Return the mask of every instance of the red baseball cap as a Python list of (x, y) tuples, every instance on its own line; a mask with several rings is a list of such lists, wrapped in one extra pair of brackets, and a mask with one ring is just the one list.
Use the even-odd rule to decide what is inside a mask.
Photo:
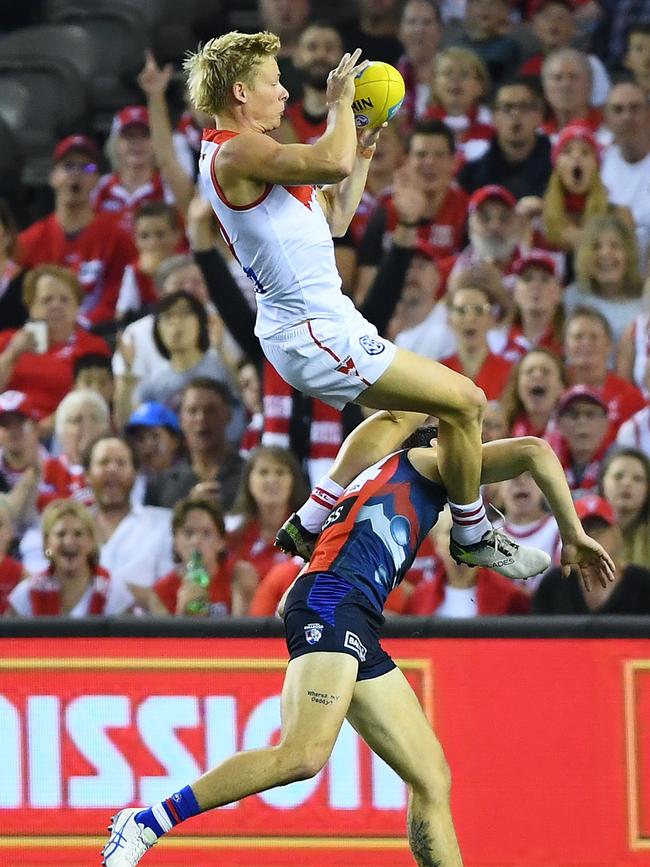
[(482, 187), (476, 190), (469, 199), (468, 208), (468, 213), (473, 213), (484, 203), (489, 200), (495, 199), (500, 201), (509, 207), (514, 208), (516, 204), (516, 199), (508, 189), (503, 186), (495, 184), (491, 184)]
[(55, 163), (59, 161), (72, 151), (79, 151), (85, 153), (95, 161), (99, 161), (100, 157), (99, 149), (96, 143), (90, 138), (84, 135), (79, 134), (77, 135), (70, 135), (58, 142), (53, 153), (52, 159)]
[(557, 414), (560, 415), (565, 412), (569, 405), (577, 400), (590, 401), (601, 407), (607, 415), (609, 410), (606, 402), (600, 394), (595, 390), (585, 385), (579, 384), (571, 387), (564, 392), (559, 399), (557, 406)]
[(593, 150), (599, 166), (601, 161), (601, 147), (593, 132), (588, 126), (578, 123), (573, 123), (564, 127), (560, 133), (552, 149), (551, 158), (552, 164), (555, 165), (560, 154), (565, 147), (570, 143), (577, 140), (585, 141)]
[(576, 512), (580, 520), (582, 521), (588, 518), (596, 517), (601, 519), (609, 525), (613, 527), (616, 523), (616, 517), (612, 507), (608, 501), (597, 495), (589, 494), (578, 500), (575, 504)]
[(150, 127), (149, 114), (146, 106), (134, 105), (126, 107), (121, 110), (114, 116), (111, 129), (111, 134), (118, 135), (127, 127), (136, 125), (145, 127), (148, 131)]
[(558, 274), (557, 262), (550, 254), (542, 250), (532, 250), (516, 260), (512, 267), (512, 271), (515, 275), (519, 275), (528, 267), (533, 266), (543, 268), (557, 278)]
[(24, 417), (35, 421), (39, 420), (41, 414), (34, 406), (30, 398), (26, 393), (14, 390), (9, 390), (0, 394), (0, 425), (2, 425), (5, 415), (20, 415)]

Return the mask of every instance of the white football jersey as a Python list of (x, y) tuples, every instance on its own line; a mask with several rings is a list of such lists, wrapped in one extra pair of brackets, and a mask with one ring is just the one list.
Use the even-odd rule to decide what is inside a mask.
[(257, 303), (256, 336), (268, 337), (310, 319), (333, 319), (344, 322), (355, 306), (341, 291), (341, 282), (336, 266), (332, 239), (328, 223), (316, 196), (316, 187), (312, 185), (288, 186), (267, 184), (260, 198), (246, 206), (236, 206), (229, 202), (218, 182), (214, 165), (220, 146), (238, 133), (225, 130), (206, 130), (202, 141), (199, 170), (204, 193), (211, 203), (220, 225), (224, 239), (255, 288)]

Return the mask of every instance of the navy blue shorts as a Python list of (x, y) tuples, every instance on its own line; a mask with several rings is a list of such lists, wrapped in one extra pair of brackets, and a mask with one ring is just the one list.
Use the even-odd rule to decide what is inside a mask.
[(366, 595), (346, 580), (331, 573), (319, 573), (308, 573), (299, 579), (290, 592), (285, 603), (284, 620), (287, 645), (291, 659), (313, 652), (341, 652), (353, 656), (359, 663), (357, 680), (372, 679), (384, 674), (397, 666), (379, 644), (379, 630), (384, 621), (383, 615), (373, 607)]

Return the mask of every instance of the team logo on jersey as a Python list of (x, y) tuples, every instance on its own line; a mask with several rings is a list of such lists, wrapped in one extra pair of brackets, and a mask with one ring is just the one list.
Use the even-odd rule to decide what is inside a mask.
[(368, 335), (362, 335), (359, 339), (359, 343), (366, 353), (370, 355), (380, 355), (385, 349), (385, 344), (382, 342), (373, 338)]
[(323, 628), (324, 628), (323, 624), (317, 623), (309, 623), (304, 628), (306, 642), (310, 645), (313, 645), (319, 642), (322, 636)]
[(356, 634), (348, 630), (347, 629), (344, 640), (344, 647), (353, 650), (358, 656), (361, 662), (365, 662), (367, 653), (367, 650)]

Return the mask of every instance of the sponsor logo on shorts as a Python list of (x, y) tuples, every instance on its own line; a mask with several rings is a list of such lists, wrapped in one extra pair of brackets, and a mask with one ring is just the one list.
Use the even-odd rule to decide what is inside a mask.
[(382, 342), (373, 338), (368, 335), (362, 335), (359, 339), (359, 343), (366, 353), (370, 355), (377, 355), (382, 353), (385, 349), (385, 344)]
[(319, 642), (322, 636), (324, 626), (320, 623), (309, 623), (304, 627), (305, 637), (308, 644), (313, 645)]
[(361, 662), (366, 661), (367, 650), (356, 634), (348, 630), (347, 629), (344, 640), (344, 647), (353, 650), (358, 655)]

